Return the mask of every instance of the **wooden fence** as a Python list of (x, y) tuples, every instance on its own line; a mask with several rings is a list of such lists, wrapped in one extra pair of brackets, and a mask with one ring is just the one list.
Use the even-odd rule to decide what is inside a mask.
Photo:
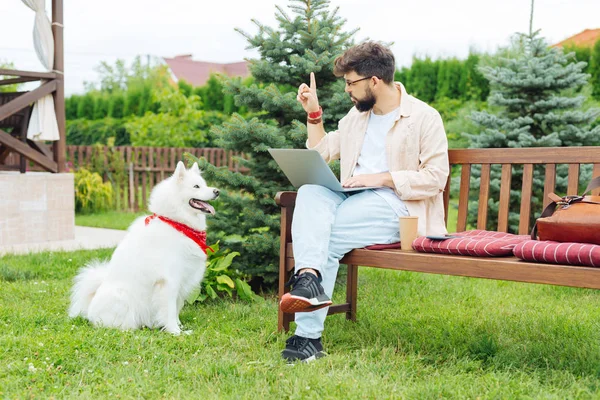
[(82, 167), (87, 168), (92, 168), (96, 171), (103, 171), (103, 179), (112, 183), (115, 196), (115, 209), (135, 211), (146, 209), (149, 193), (156, 184), (170, 175), (175, 169), (177, 162), (184, 159), (184, 153), (189, 153), (197, 157), (205, 157), (208, 162), (217, 167), (227, 166), (231, 171), (246, 172), (233, 158), (240, 154), (219, 148), (165, 148), (121, 146), (114, 147), (102, 146), (67, 146), (66, 153), (67, 164), (72, 172)]
[(240, 154), (220, 148), (183, 148), (161, 147), (144, 147), (122, 146), (111, 147), (107, 146), (83, 146), (69, 145), (67, 148), (66, 157), (67, 161), (72, 167), (76, 169), (81, 166), (89, 165), (93, 162), (94, 154), (102, 154), (106, 157), (113, 153), (118, 153), (127, 166), (132, 163), (134, 167), (134, 171), (154, 172), (156, 176), (160, 176), (160, 180), (165, 178), (165, 173), (169, 174), (173, 172), (178, 161), (182, 161), (184, 153), (189, 153), (199, 158), (202, 157), (206, 158), (208, 162), (217, 167), (228, 166), (231, 171), (240, 171), (238, 164), (234, 161), (234, 157)]

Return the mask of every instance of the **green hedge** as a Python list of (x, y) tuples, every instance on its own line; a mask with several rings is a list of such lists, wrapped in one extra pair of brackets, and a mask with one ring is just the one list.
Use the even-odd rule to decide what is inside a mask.
[(587, 66), (582, 71), (591, 75), (589, 83), (592, 85), (592, 95), (596, 100), (600, 100), (600, 40), (597, 40), (595, 44), (591, 47), (569, 46), (564, 47), (565, 52), (573, 52), (577, 61), (586, 62)]
[(108, 93), (97, 91), (92, 91), (82, 95), (72, 95), (65, 100), (65, 111), (67, 120), (82, 119), (94, 120), (108, 117), (115, 118), (121, 118), (129, 116), (142, 116), (147, 112), (156, 112), (158, 109), (158, 104), (154, 101), (154, 97), (153, 89), (149, 86), (144, 86), (133, 90), (123, 91), (119, 91)]
[(446, 98), (452, 99), (484, 101), (489, 93), (489, 83), (478, 70), (480, 56), (472, 52), (465, 61), (454, 58), (434, 60), (428, 57), (421, 59), (415, 57), (410, 68), (404, 67), (395, 73), (395, 79), (403, 83), (409, 92), (424, 101), (429, 103)]
[(72, 145), (112, 144), (118, 146), (127, 145), (131, 144), (130, 136), (125, 125), (125, 119), (104, 118), (97, 120), (78, 119), (72, 120), (67, 120), (66, 126), (67, 134), (67, 144)]

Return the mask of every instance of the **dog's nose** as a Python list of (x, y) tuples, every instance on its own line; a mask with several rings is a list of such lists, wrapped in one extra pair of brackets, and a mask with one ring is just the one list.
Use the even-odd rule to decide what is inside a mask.
[(221, 192), (217, 189), (213, 189), (213, 194), (214, 192), (215, 197), (218, 197), (220, 193)]

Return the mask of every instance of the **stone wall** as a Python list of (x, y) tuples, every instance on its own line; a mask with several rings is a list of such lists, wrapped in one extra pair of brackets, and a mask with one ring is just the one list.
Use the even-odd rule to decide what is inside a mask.
[(0, 246), (51, 241), (70, 240), (74, 238), (74, 179), (73, 174), (66, 173), (58, 174), (39, 172), (28, 172), (24, 174), (0, 171)]

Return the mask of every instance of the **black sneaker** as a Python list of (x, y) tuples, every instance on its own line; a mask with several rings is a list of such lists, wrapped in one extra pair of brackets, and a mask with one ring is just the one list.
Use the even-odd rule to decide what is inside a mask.
[(311, 312), (332, 304), (330, 298), (324, 293), (324, 289), (321, 285), (317, 276), (309, 272), (301, 274), (295, 273), (285, 286), (292, 286), (292, 290), (282, 296), (280, 303), (281, 310), (286, 313), (307, 312)]
[(282, 352), (282, 357), (289, 362), (293, 362), (297, 361), (308, 362), (321, 358), (327, 355), (323, 350), (321, 339), (311, 339), (295, 335), (286, 340), (286, 347)]

